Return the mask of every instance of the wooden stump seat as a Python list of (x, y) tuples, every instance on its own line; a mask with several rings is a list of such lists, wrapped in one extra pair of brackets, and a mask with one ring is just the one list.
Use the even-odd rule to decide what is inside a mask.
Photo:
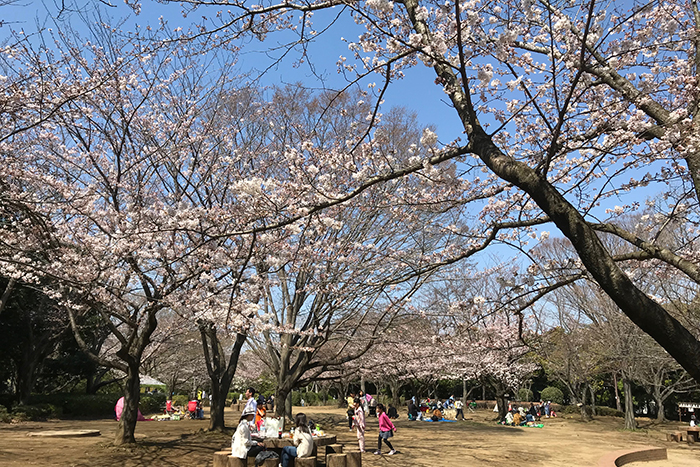
[(326, 467), (347, 467), (347, 455), (339, 453), (330, 453), (326, 455)]
[(344, 453), (346, 456), (346, 467), (362, 467), (362, 453), (359, 451), (347, 451)]
[(298, 457), (294, 459), (294, 467), (316, 467), (316, 457), (314, 456), (312, 457)]
[(224, 451), (218, 451), (214, 453), (213, 467), (228, 467), (228, 458), (231, 454), (231, 449)]

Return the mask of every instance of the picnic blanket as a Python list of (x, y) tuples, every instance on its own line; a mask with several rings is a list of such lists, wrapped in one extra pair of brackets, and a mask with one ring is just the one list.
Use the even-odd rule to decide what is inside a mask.
[[(436, 421), (439, 422), (456, 422), (456, 420), (451, 420), (443, 418), (439, 420)], [(428, 418), (429, 419), (425, 419), (422, 421), (429, 422), (433, 422), (433, 420)]]

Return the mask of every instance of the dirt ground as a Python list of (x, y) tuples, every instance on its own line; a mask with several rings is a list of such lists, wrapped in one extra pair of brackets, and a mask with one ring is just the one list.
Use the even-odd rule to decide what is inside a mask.
[[(639, 421), (642, 429), (632, 432), (622, 430), (622, 419), (601, 417), (589, 423), (561, 418), (544, 420), (545, 428), (524, 428), (506, 427), (493, 424), (493, 412), (479, 411), (467, 415), (468, 421), (431, 423), (408, 421), (404, 413), (396, 423), (397, 433), (391, 441), (400, 454), (393, 456), (376, 456), (371, 453), (376, 447), (378, 431), (376, 418), (368, 417), (367, 452), (363, 457), (364, 467), (397, 467), (500, 466), (505, 465), (561, 467), (596, 466), (599, 458), (609, 451), (645, 445), (667, 447), (669, 460), (633, 464), (649, 467), (700, 467), (700, 446), (665, 441), (665, 432), (679, 428), (678, 422), (659, 426), (643, 419)], [(132, 447), (113, 447), (111, 443), (117, 424), (112, 420), (54, 420), (45, 422), (29, 422), (17, 424), (0, 424), (0, 467), (39, 466), (66, 466), (117, 467), (156, 466), (179, 467), (211, 466), (213, 452), (229, 446), (233, 429), (227, 434), (207, 433), (208, 420), (200, 421), (139, 422), (137, 429), (137, 445)], [(356, 434), (349, 431), (343, 410), (324, 407), (295, 407), (295, 412), (304, 411), (309, 418), (321, 424), (326, 431), (338, 435), (338, 441), (353, 449), (357, 447)], [(54, 430), (80, 430), (99, 429), (102, 436), (87, 438), (43, 438), (26, 436), (31, 432)], [(228, 408), (226, 415), (229, 425), (234, 425), (239, 415)]]

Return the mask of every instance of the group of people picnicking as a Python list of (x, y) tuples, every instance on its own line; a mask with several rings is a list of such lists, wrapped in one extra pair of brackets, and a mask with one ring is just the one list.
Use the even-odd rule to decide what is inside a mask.
[[(426, 420), (437, 421), (444, 420), (444, 409), (455, 409), (455, 419), (460, 420), (465, 420), (464, 413), (465, 403), (460, 399), (450, 395), (450, 398), (441, 400), (436, 398), (432, 400), (429, 398), (418, 401), (415, 396), (408, 402), (408, 420)], [(467, 407), (473, 412), (476, 408), (476, 401), (472, 400)]]
[(556, 417), (557, 415), (551, 404), (551, 401), (541, 401), (536, 404), (531, 402), (529, 408), (509, 404), (508, 411), (505, 417), (499, 422), (504, 425), (517, 426), (536, 426), (539, 421), (544, 417), (545, 418)]
[[(388, 409), (375, 398), (361, 391), (357, 394), (352, 393), (347, 397), (348, 409), (348, 424), (350, 431), (356, 431), (360, 451), (365, 452), (366, 419), (369, 415), (378, 417), (379, 431), (377, 442), (377, 448), (374, 454), (381, 455), (383, 444), (389, 449), (388, 455), (393, 455), (397, 453), (390, 440), (397, 430), (391, 419), (399, 416), (395, 407), (390, 404)], [(266, 448), (262, 438), (254, 439), (253, 432), (261, 429), (261, 424), (265, 416), (265, 404), (270, 402), (263, 398), (256, 401), (254, 388), (247, 388), (245, 395), (247, 401), (241, 415), (238, 427), (232, 438), (232, 455), (241, 458), (254, 457)], [(456, 419), (464, 420), (464, 403), (461, 399), (452, 397), (444, 400), (428, 398), (418, 401), (415, 396), (407, 404), (408, 420), (422, 420), (439, 421), (444, 420), (443, 411), (447, 409), (456, 409)], [(313, 449), (312, 429), (305, 414), (299, 412), (294, 418), (295, 426), (291, 435), (294, 446), (287, 446), (282, 449), (281, 466), (288, 467), (292, 458), (311, 456)], [(532, 426), (542, 418), (557, 417), (550, 401), (531, 404), (528, 409), (509, 404), (507, 415), (500, 423), (506, 425), (521, 426), (528, 425)], [(471, 400), (467, 407), (473, 412), (476, 408), (476, 400)]]
[[(257, 401), (254, 397), (256, 392), (254, 388), (250, 387), (245, 391), (246, 404), (241, 414), (238, 426), (232, 438), (231, 445), (232, 455), (239, 458), (255, 457), (266, 449), (265, 443), (261, 437), (257, 436), (253, 439), (262, 429), (266, 412), (266, 404), (274, 404), (274, 398), (266, 400), (261, 394)], [(292, 436), (294, 446), (285, 446), (282, 450), (282, 454), (280, 459), (282, 467), (288, 467), (292, 458), (311, 456), (313, 449), (313, 440), (306, 416), (302, 413), (298, 413), (295, 418), (295, 426)]]
[[(232, 438), (231, 447), (232, 455), (239, 458), (255, 457), (266, 449), (265, 443), (261, 437), (253, 436), (263, 431), (263, 425), (266, 412), (265, 404), (274, 404), (274, 398), (265, 399), (261, 394), (257, 401), (254, 397), (256, 390), (250, 386), (245, 392), (246, 404), (241, 414), (238, 427)], [(294, 457), (307, 457), (312, 455), (314, 442), (308, 420), (304, 413), (297, 413), (294, 422), (295, 427), (290, 435), (294, 445), (283, 447), (280, 459), (282, 467), (288, 467)]]

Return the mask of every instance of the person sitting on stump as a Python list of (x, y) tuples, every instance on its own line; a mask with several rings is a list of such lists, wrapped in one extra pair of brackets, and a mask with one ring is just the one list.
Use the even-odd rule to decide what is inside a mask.
[(288, 467), (291, 459), (298, 457), (307, 457), (311, 455), (313, 451), (314, 442), (311, 433), (309, 429), (306, 415), (303, 413), (298, 413), (295, 418), (295, 423), (296, 427), (294, 431), (293, 442), (295, 446), (286, 446), (282, 449), (281, 462), (282, 467)]
[(259, 441), (252, 441), (251, 436), (250, 423), (254, 420), (255, 412), (246, 408), (241, 415), (240, 421), (236, 431), (232, 438), (232, 456), (244, 459), (247, 457), (255, 457), (259, 453), (265, 449), (264, 443)]

